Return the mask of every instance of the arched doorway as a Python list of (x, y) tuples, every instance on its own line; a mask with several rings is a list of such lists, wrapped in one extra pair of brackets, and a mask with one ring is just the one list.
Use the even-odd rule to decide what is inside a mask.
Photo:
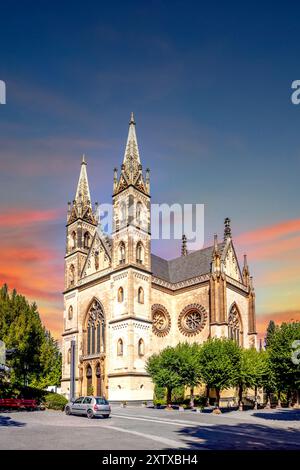
[(98, 396), (102, 396), (102, 385), (101, 368), (99, 362), (96, 366), (96, 395)]
[(86, 370), (87, 388), (87, 395), (93, 395), (92, 378), (92, 367), (89, 365), (88, 365)]

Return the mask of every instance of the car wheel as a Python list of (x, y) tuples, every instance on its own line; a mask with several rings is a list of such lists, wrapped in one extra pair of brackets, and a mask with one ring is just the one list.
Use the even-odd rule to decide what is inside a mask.
[(88, 410), (87, 411), (87, 416), (89, 419), (93, 419), (94, 417), (93, 411), (90, 409)]
[(65, 409), (65, 413), (66, 415), (70, 415), (71, 413), (71, 411), (69, 407), (66, 407)]
[(109, 415), (102, 415), (102, 417), (106, 419), (109, 418)]

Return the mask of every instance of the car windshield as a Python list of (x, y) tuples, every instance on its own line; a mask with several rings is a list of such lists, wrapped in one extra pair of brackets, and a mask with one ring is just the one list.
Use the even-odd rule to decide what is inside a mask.
[(108, 402), (105, 398), (97, 397), (95, 399), (97, 404), (101, 405), (105, 405), (109, 403)]

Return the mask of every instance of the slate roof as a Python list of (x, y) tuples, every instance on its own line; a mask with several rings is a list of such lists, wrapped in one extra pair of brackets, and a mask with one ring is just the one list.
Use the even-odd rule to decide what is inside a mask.
[[(203, 249), (194, 251), (185, 256), (181, 256), (171, 260), (166, 260), (154, 254), (151, 255), (152, 271), (154, 276), (171, 283), (177, 283), (201, 275), (210, 273), (213, 250), (215, 248), (211, 246)], [(220, 254), (222, 254), (225, 244), (224, 242), (218, 244)]]

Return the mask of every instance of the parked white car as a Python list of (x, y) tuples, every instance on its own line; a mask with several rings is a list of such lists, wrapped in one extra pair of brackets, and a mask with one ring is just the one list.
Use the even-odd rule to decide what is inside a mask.
[(65, 412), (67, 416), (72, 414), (77, 415), (82, 415), (86, 416), (90, 419), (99, 416), (103, 416), (103, 418), (108, 418), (111, 412), (111, 408), (108, 401), (104, 397), (90, 396), (86, 396), (84, 397), (80, 397), (74, 400), (67, 403), (65, 407)]

